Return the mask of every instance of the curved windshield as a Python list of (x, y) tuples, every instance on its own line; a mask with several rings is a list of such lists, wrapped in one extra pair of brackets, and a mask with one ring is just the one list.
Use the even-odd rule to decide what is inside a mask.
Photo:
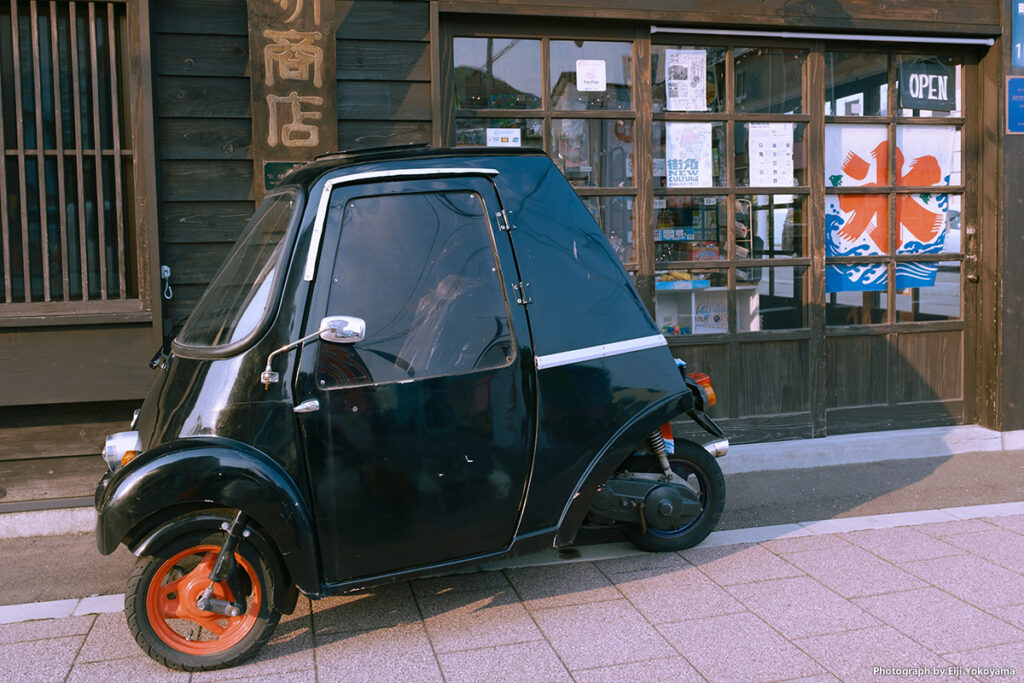
[(178, 344), (191, 347), (225, 347), (243, 341), (257, 330), (271, 306), (284, 263), (285, 236), (295, 214), (298, 201), (294, 193), (289, 192), (268, 196), (263, 202), (203, 296), (176, 340)]

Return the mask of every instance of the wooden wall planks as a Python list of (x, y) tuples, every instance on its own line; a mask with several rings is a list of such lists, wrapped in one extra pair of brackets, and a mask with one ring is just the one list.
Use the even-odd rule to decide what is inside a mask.
[(429, 3), (421, 0), (375, 0), (369, 3), (362, 0), (339, 0), (335, 6), (335, 14), (338, 25), (337, 38), (342, 39), (370, 39), (394, 41), (429, 41)]
[(828, 408), (886, 404), (889, 349), (887, 335), (876, 335), (829, 337), (826, 342), (826, 369), (827, 404)]
[[(146, 394), (154, 378), (147, 365), (154, 351), (151, 325), (111, 325), (75, 328), (74, 341), (70, 341), (67, 332), (61, 328), (11, 329), (0, 332), (0, 363), (4, 368), (4, 386), (17, 387), (15, 391), (0, 391), (0, 407), (89, 401), (101, 396), (104, 400), (134, 400)], [(59, 383), (60, 391), (54, 392), (54, 383)]]
[(250, 154), (251, 136), (251, 125), (245, 119), (203, 119), (189, 118), (183, 119), (169, 118), (161, 123), (158, 141), (163, 159), (193, 160), (248, 159)]
[(245, 0), (154, 0), (152, 27), (159, 168), (161, 184), (160, 224), (164, 263), (170, 267), (174, 298), (164, 304), (172, 328), (180, 325), (190, 312), (255, 208), (252, 199), (253, 172), (251, 159), (252, 130), (250, 97), (248, 22)]
[(431, 141), (433, 110), (431, 86), (429, 3), (416, 0), (390, 0), (372, 3), (345, 0), (335, 3), (335, 15), (337, 23), (338, 143), (340, 150), (367, 146)]
[(45, 457), (75, 456), (85, 454), (99, 454), (107, 434), (126, 430), (130, 422), (132, 411), (142, 403), (138, 400), (64, 405), (47, 405), (11, 408), (0, 414), (0, 461), (18, 460)]

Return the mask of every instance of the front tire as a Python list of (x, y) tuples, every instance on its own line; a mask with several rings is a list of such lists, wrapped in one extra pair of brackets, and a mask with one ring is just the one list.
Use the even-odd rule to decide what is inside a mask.
[(725, 482), (723, 473), (716, 459), (702, 447), (693, 442), (677, 439), (675, 443), (675, 453), (668, 459), (673, 472), (684, 479), (697, 492), (701, 507), (700, 515), (676, 530), (660, 530), (648, 527), (645, 534), (637, 527), (630, 527), (626, 533), (629, 540), (639, 548), (653, 552), (677, 551), (693, 547), (705, 539), (718, 523), (724, 507), (725, 497)]
[[(125, 599), (125, 610), (129, 628), (143, 651), (156, 661), (170, 668), (185, 671), (202, 671), (234, 666), (254, 656), (272, 635), (281, 615), (273, 609), (275, 587), (273, 574), (267, 561), (253, 544), (242, 538), (236, 548), (235, 559), (245, 594), (246, 612), (240, 616), (230, 617), (198, 609), (196, 601), (210, 583), (209, 573), (226, 536), (221, 532), (197, 531), (185, 534), (163, 546), (152, 555), (138, 561), (129, 579)], [(215, 585), (212, 597), (230, 601), (234, 598), (224, 581)]]

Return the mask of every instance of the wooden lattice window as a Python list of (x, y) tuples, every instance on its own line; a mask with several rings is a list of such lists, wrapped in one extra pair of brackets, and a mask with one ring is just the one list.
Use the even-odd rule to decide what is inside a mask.
[(0, 317), (118, 310), (137, 297), (141, 255), (133, 232), (133, 153), (127, 97), (127, 10), (125, 2), (12, 1), (0, 10), (0, 181), (5, 193), (0, 205), (2, 232), (0, 270)]

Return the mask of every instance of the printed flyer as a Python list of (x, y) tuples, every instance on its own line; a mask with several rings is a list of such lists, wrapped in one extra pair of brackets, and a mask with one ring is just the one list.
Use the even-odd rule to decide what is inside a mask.
[[(954, 126), (902, 126), (897, 128), (893, 183), (897, 186), (936, 186), (936, 192), (896, 195), (896, 215), (898, 220), (896, 254), (925, 254), (942, 253), (948, 224), (949, 195), (940, 188), (961, 182), (953, 164), (959, 140)], [(826, 255), (830, 257), (890, 254), (888, 219), (888, 195), (882, 194), (826, 195)], [(825, 134), (825, 169), (827, 182), (830, 187), (856, 186), (865, 187), (888, 185), (889, 145), (885, 126), (826, 125)], [(829, 265), (826, 274), (826, 291), (886, 291), (887, 273), (885, 264), (865, 265)], [(896, 290), (934, 286), (937, 270), (936, 263), (899, 263), (896, 268)]]
[(522, 138), (521, 129), (517, 128), (486, 128), (486, 146), (491, 147), (520, 147)]
[(607, 89), (606, 64), (604, 60), (576, 60), (576, 87), (579, 92), (605, 92)]
[(793, 156), (794, 142), (794, 123), (748, 123), (748, 151), (750, 163), (750, 186), (755, 187), (782, 186), (792, 187), (795, 181)]
[(707, 110), (706, 93), (706, 52), (702, 50), (676, 50), (670, 49), (665, 51), (666, 87), (666, 106), (668, 111), (703, 111)]
[(712, 187), (712, 123), (666, 122), (666, 156), (667, 188), (693, 187)]

